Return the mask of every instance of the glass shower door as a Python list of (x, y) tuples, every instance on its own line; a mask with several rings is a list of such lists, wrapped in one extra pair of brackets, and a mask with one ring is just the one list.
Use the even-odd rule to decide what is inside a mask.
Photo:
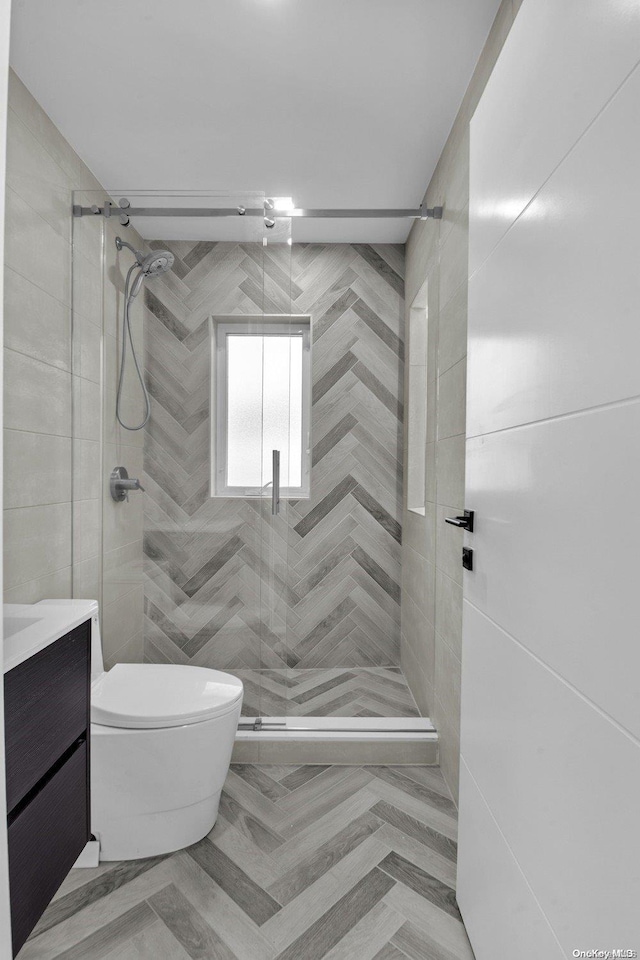
[(216, 383), (218, 418), (216, 469), (218, 484), (232, 495), (244, 497), (250, 521), (244, 528), (246, 543), (238, 554), (245, 562), (243, 573), (252, 609), (243, 614), (246, 625), (259, 637), (258, 664), (237, 671), (245, 683), (244, 715), (264, 729), (287, 717), (290, 656), (289, 630), (295, 601), (290, 584), (291, 503), (307, 493), (308, 477), (310, 346), (309, 328), (291, 315), (291, 270), (290, 219), (261, 218), (262, 242), (247, 250), (254, 271), (259, 268), (262, 280), (261, 299), (253, 291), (253, 300), (262, 304), (261, 314), (251, 316), (242, 311), (231, 317), (214, 317), (216, 361), (213, 372)]
[(263, 391), (262, 436), (263, 493), (260, 505), (261, 565), (261, 716), (263, 728), (283, 721), (288, 714), (289, 669), (292, 663), (289, 634), (293, 603), (290, 581), (290, 537), (291, 503), (302, 489), (303, 425), (301, 413), (302, 399), (302, 361), (303, 339), (291, 315), (290, 284), (291, 269), (290, 220), (277, 219), (274, 228), (265, 227), (265, 241), (263, 245), (263, 264), (265, 283), (265, 305), (262, 346), (262, 377)]
[[(77, 577), (76, 596), (86, 589), (100, 598), (106, 665), (125, 660), (198, 665), (235, 673), (245, 681), (245, 716), (285, 716), (287, 712), (288, 627), (292, 610), (288, 586), (289, 514), (292, 492), (300, 492), (298, 464), (302, 439), (298, 394), (300, 342), (291, 336), (289, 221), (262, 216), (264, 197), (123, 191), (114, 196), (97, 192), (76, 198), (88, 212), (74, 223), (74, 309), (84, 316), (92, 307), (101, 326), (100, 398), (96, 406), (96, 437), (77, 450), (91, 457), (102, 486), (97, 495), (96, 584), (85, 587)], [(150, 398), (150, 419), (141, 430), (128, 430), (115, 417), (123, 341), (125, 278), (137, 254), (115, 242), (118, 236), (143, 256), (167, 250), (175, 257), (170, 271), (142, 280), (130, 310), (133, 345)], [(146, 408), (132, 356), (128, 354), (122, 391), (121, 419), (134, 427), (140, 423)], [(115, 467), (124, 467), (145, 489), (130, 491), (128, 501), (113, 501), (108, 478)], [(85, 491), (76, 490), (77, 529), (90, 520)], [(84, 266), (95, 249), (102, 270), (86, 284)], [(109, 201), (115, 205), (108, 218), (94, 213)], [(279, 486), (273, 470), (275, 450), (279, 456)], [(116, 208), (122, 196), (130, 203), (123, 214)], [(82, 359), (84, 346), (78, 337), (74, 353)], [(210, 207), (230, 215), (203, 215)], [(254, 217), (240, 214), (241, 209), (260, 211)]]

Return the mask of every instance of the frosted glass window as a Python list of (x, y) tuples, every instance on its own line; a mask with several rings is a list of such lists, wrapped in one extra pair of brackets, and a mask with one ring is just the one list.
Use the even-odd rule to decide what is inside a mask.
[(272, 481), (272, 451), (280, 450), (280, 478), (281, 496), (300, 497), (308, 496), (309, 477), (310, 363), (310, 333), (308, 320), (289, 323), (271, 321), (218, 323), (215, 330), (216, 354), (216, 416), (214, 420), (216, 433), (212, 447), (216, 452), (214, 475), (214, 496), (259, 496), (269, 492)]
[(263, 407), (262, 384), (263, 350), (263, 338), (255, 336), (230, 336), (226, 337), (227, 363), (227, 485), (259, 487), (262, 483), (261, 461), (262, 457), (262, 425)]

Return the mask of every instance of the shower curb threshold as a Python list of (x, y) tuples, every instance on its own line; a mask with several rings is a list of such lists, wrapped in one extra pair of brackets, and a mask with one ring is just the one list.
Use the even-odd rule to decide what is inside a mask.
[(279, 717), (261, 718), (243, 717), (236, 736), (232, 762), (266, 763), (345, 764), (420, 764), (429, 765), (438, 763), (438, 735), (429, 718), (411, 718)]
[(437, 740), (437, 733), (429, 718), (380, 718), (358, 717), (354, 718), (316, 717), (274, 717), (264, 718), (242, 717), (235, 739), (308, 740), (334, 738), (341, 740), (359, 740), (382, 739)]

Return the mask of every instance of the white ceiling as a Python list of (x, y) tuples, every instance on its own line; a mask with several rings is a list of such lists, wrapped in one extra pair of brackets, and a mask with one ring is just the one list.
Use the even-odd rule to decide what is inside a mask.
[[(299, 207), (367, 207), (410, 208), (419, 206), (499, 4), (499, 0), (77, 0), (14, 0), (11, 50), (14, 69), (92, 171), (107, 188), (138, 190), (264, 191), (269, 196), (291, 196)], [(411, 224), (405, 221), (294, 221), (294, 240), (404, 242)], [(173, 226), (172, 236), (210, 237), (215, 223), (194, 220)]]

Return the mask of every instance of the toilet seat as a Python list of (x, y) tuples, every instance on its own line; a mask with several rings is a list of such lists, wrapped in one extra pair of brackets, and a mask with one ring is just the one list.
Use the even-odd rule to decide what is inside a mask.
[(173, 727), (201, 722), (224, 715), (234, 708), (242, 698), (243, 686), (239, 679), (223, 672), (196, 666), (168, 664), (116, 664), (110, 671), (103, 673), (92, 683), (91, 706), (91, 722), (101, 725), (129, 729), (143, 729)]

